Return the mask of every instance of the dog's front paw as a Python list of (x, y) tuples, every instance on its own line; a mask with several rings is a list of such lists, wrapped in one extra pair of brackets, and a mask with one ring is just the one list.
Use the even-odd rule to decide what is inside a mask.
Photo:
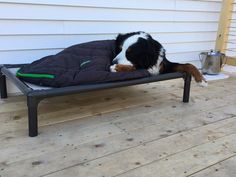
[(110, 72), (117, 72), (116, 68), (117, 66), (117, 64), (113, 64), (115, 65), (111, 65), (110, 68)]

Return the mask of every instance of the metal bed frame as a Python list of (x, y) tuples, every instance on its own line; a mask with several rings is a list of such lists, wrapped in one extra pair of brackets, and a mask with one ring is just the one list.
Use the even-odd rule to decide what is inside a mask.
[(41, 100), (45, 98), (65, 95), (78, 93), (96, 90), (104, 89), (121, 87), (148, 83), (172, 79), (183, 78), (184, 80), (183, 102), (187, 103), (189, 100), (191, 80), (191, 75), (186, 73), (177, 73), (179, 72), (164, 74), (138, 79), (124, 81), (104, 83), (73, 86), (57, 88), (52, 88), (44, 90), (35, 90), (30, 87), (25, 83), (15, 76), (9, 69), (14, 68), (18, 68), (26, 64), (20, 64), (16, 65), (0, 65), (0, 90), (2, 99), (7, 98), (6, 78), (7, 78), (18, 87), (27, 98), (28, 114), (28, 129), (30, 137), (34, 137), (38, 135), (38, 115), (37, 111), (38, 105)]

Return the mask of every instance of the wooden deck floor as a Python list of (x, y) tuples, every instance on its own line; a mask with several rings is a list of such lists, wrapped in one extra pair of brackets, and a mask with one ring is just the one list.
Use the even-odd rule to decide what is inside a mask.
[(232, 75), (229, 79), (210, 82), (208, 89), (197, 87), (193, 81), (190, 102), (186, 104), (182, 103), (182, 80), (167, 81), (150, 84), (87, 93), (63, 97), (59, 97), (43, 100), (39, 107), (40, 135), (34, 139), (27, 136), (27, 115), (25, 98), (21, 96), (17, 97), (11, 97), (6, 100), (0, 100), (0, 177), (36, 177), (40, 176), (47, 177), (183, 177), (187, 176), (196, 177), (236, 177), (236, 75)]

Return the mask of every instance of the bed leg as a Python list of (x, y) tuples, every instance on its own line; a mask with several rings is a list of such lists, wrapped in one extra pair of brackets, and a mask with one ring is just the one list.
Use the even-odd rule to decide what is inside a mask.
[(27, 96), (28, 115), (28, 121), (29, 135), (30, 137), (34, 137), (38, 135), (38, 117), (37, 119), (38, 114), (37, 111), (39, 102), (40, 102), (39, 98), (30, 96)]
[(6, 80), (6, 76), (4, 75), (0, 72), (0, 86), (1, 98), (4, 99), (2, 98), (7, 98), (7, 93)]
[(185, 103), (189, 102), (190, 91), (191, 81), (191, 75), (186, 73), (185, 77), (184, 78), (184, 88), (183, 99), (184, 104)]

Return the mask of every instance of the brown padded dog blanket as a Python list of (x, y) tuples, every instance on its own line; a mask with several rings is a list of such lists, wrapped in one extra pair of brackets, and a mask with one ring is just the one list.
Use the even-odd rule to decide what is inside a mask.
[(150, 76), (147, 70), (138, 70), (131, 72), (115, 72), (117, 73), (110, 72), (110, 66), (112, 63), (112, 59), (116, 56), (115, 49), (115, 40), (105, 40), (101, 41), (94, 41), (86, 43), (75, 45), (65, 49), (58, 54), (45, 57), (22, 67), (17, 71), (17, 75), (21, 80), (35, 84), (44, 86), (57, 87), (74, 86), (72, 85), (88, 84), (101, 83), (108, 82), (121, 81), (141, 78)]

